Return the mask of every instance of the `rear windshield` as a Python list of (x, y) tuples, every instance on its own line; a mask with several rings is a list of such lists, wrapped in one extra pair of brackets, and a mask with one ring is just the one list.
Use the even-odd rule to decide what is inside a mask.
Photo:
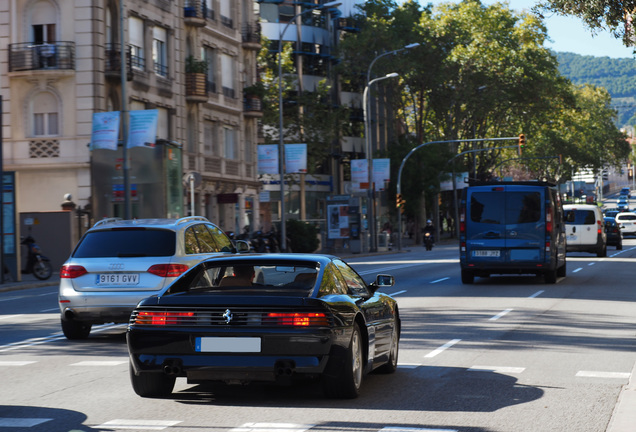
[(540, 192), (473, 192), (471, 195), (470, 210), (470, 217), (471, 221), (479, 223), (498, 224), (510, 224), (535, 223), (539, 221), (541, 217), (541, 196)]
[[(579, 209), (575, 210), (565, 210), (565, 219), (567, 224), (574, 225), (594, 225), (596, 222), (595, 213), (591, 210), (582, 210)], [(569, 215), (574, 212), (574, 217), (573, 221), (570, 221), (571, 216)]]
[(122, 257), (162, 257), (175, 255), (175, 231), (151, 229), (123, 229), (121, 230), (111, 230), (88, 232), (75, 249), (73, 256), (79, 258)]
[(636, 214), (630, 214), (626, 215), (618, 215), (616, 219), (620, 221), (628, 220), (631, 221), (636, 220)]

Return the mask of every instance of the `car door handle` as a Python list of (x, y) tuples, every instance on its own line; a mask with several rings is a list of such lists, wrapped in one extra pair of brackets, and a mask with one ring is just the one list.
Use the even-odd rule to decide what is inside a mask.
[(491, 238), (494, 237), (500, 237), (502, 233), (498, 232), (491, 231), (489, 232), (484, 233), (484, 236), (487, 237)]

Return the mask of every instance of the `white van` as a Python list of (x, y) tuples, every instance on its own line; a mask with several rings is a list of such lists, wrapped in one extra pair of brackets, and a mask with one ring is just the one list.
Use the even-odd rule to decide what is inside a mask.
[(619, 212), (615, 217), (615, 219), (620, 228), (623, 235), (636, 235), (636, 214), (631, 212)]
[(586, 252), (595, 253), (599, 257), (605, 257), (607, 249), (607, 242), (602, 211), (598, 206), (589, 204), (574, 204), (562, 206), (565, 214), (567, 251)]

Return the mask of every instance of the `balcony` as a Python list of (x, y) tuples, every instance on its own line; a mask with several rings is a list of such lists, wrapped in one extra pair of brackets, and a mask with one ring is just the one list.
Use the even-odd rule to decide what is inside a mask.
[(193, 103), (203, 103), (208, 101), (208, 95), (206, 81), (206, 74), (202, 73), (190, 72), (185, 73), (185, 81), (186, 101)]
[[(110, 79), (117, 80), (121, 80), (121, 52), (119, 44), (107, 44), (105, 51), (105, 67), (104, 65), (105, 76)], [(127, 81), (131, 81), (133, 77), (131, 55), (131, 51), (129, 46), (127, 46), (125, 55), (126, 59), (126, 77)]]
[(33, 42), (9, 44), (9, 72), (30, 71), (52, 71), (75, 70), (75, 42), (58, 42), (42, 44), (37, 44)]
[(262, 103), (260, 98), (255, 96), (245, 96), (243, 102), (243, 111), (245, 116), (252, 117), (262, 117), (263, 115), (262, 107)]
[(197, 27), (204, 27), (206, 24), (206, 19), (214, 20), (214, 11), (207, 8), (205, 1), (201, 0), (186, 0), (184, 8), (184, 21), (186, 25)]
[(261, 29), (260, 24), (256, 22), (257, 23), (244, 24), (242, 30), (242, 44), (245, 49), (256, 50), (260, 50), (261, 46)]

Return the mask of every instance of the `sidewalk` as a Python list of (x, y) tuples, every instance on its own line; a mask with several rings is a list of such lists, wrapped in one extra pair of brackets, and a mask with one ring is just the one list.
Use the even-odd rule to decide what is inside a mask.
[(42, 287), (59, 285), (59, 274), (55, 273), (49, 279), (45, 280), (40, 280), (36, 278), (31, 274), (22, 274), (22, 280), (18, 282), (16, 281), (6, 282), (0, 285), (0, 292), (5, 292), (26, 289)]

